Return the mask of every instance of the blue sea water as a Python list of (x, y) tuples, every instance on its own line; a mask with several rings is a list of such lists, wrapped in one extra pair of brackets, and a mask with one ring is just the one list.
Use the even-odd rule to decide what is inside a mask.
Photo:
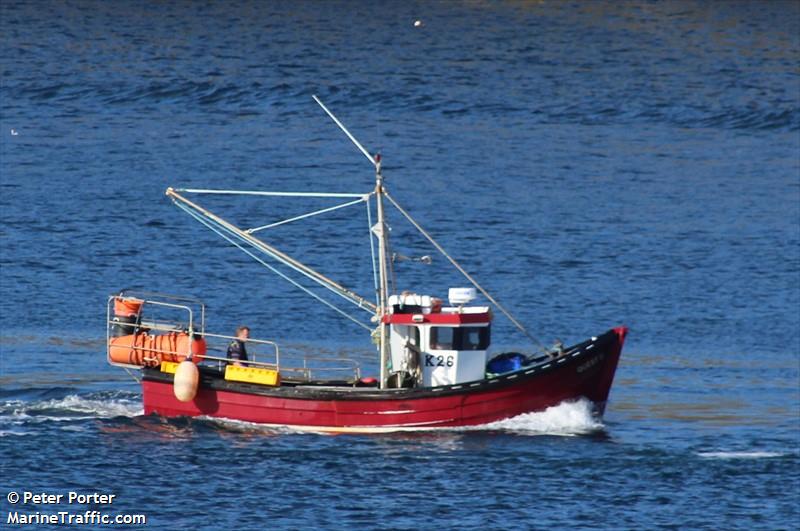
[[(800, 4), (796, 2), (251, 2), (3, 2), (0, 15), (0, 514), (93, 510), (147, 515), (147, 528), (517, 529), (556, 528), (792, 529), (800, 519)], [(189, 219), (164, 197), (166, 186), (367, 193), (374, 182), (370, 166), (310, 98), (318, 94), (372, 152), (382, 152), (388, 190), (542, 341), (577, 342), (621, 323), (631, 328), (604, 419), (592, 418), (586, 403), (569, 404), (476, 430), (367, 436), (301, 434), (224, 420), (144, 417), (137, 383), (104, 361), (106, 295), (127, 286), (194, 296), (208, 302), (210, 328), (228, 334), (239, 322), (295, 351), (349, 354), (374, 371), (373, 349), (364, 331), (307, 298)], [(365, 218), (346, 211), (275, 229), (268, 240), (365, 295), (372, 289)], [(211, 205), (245, 226), (255, 226), (326, 204), (209, 199)], [(397, 263), (398, 285), (441, 296), (464, 281), (436, 256), (433, 266)], [(112, 506), (8, 504), (11, 492), (106, 492), (118, 496)], [(397, 251), (412, 257), (434, 252), (395, 216), (391, 232)], [(498, 346), (530, 348), (500, 315), (492, 336)]]

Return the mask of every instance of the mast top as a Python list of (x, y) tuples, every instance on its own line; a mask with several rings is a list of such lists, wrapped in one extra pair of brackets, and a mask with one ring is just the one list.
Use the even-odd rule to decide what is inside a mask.
[(365, 156), (369, 161), (379, 169), (380, 161), (380, 156), (379, 154), (374, 157), (363, 146), (349, 131), (339, 120), (321, 101), (316, 95), (312, 95), (312, 97), (336, 124)]

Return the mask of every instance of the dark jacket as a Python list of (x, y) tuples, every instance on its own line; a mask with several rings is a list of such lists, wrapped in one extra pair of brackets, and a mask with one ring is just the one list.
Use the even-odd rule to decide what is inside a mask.
[(227, 358), (232, 360), (243, 361), (247, 361), (248, 359), (244, 341), (236, 339), (231, 342), (228, 347), (227, 352)]

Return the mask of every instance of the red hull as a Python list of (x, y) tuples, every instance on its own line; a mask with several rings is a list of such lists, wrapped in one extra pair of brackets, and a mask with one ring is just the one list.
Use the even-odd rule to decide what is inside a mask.
[(379, 431), (480, 425), (526, 413), (540, 411), (570, 399), (586, 398), (595, 403), (601, 413), (607, 400), (626, 333), (625, 327), (620, 327), (569, 349), (564, 357), (488, 380), (434, 388), (389, 390), (385, 391), (353, 387), (285, 386), (271, 388), (247, 384), (232, 384), (217, 377), (204, 376), (195, 399), (186, 403), (178, 401), (173, 394), (172, 375), (146, 369), (142, 382), (145, 413), (167, 416), (212, 416), (271, 425), (289, 426), (320, 431)]

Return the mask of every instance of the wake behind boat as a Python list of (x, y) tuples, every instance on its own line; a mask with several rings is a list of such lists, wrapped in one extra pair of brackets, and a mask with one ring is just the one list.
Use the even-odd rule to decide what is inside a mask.
[[(211, 416), (318, 431), (347, 432), (374, 432), (481, 425), (554, 406), (566, 400), (585, 398), (593, 402), (599, 415), (604, 411), (627, 330), (621, 326), (574, 345), (544, 348), (517, 319), (460, 266), (388, 193), (382, 176), (380, 155), (371, 155), (317, 98), (313, 97), (375, 167), (375, 188), (367, 193), (325, 193), (188, 189), (168, 189), (166, 193), (177, 207), (276, 274), (323, 304), (364, 328), (378, 347), (379, 375), (365, 378), (355, 360), (287, 355), (276, 342), (210, 333), (205, 326), (206, 307), (200, 300), (125, 290), (107, 298), (107, 357), (110, 364), (140, 371), (145, 413), (169, 416)], [(274, 247), (255, 234), (280, 225), (360, 204), (366, 206), (375, 290), (374, 303)], [(397, 289), (392, 263), (408, 258), (391, 252), (385, 202), (392, 206), (470, 282), (471, 288), (449, 288), (447, 303), (438, 296)], [(347, 200), (340, 204), (265, 225), (244, 229), (201, 206), (195, 198), (215, 194), (250, 196), (265, 200), (304, 197)], [(499, 311), (539, 347), (534, 352), (490, 354), (493, 308)], [(323, 298), (287, 273), (324, 287), (370, 316), (370, 325)], [(232, 361), (224, 347), (237, 344), (252, 354), (244, 361)], [(485, 305), (474, 304), (479, 293), (488, 301)], [(430, 256), (417, 259), (429, 263)]]

